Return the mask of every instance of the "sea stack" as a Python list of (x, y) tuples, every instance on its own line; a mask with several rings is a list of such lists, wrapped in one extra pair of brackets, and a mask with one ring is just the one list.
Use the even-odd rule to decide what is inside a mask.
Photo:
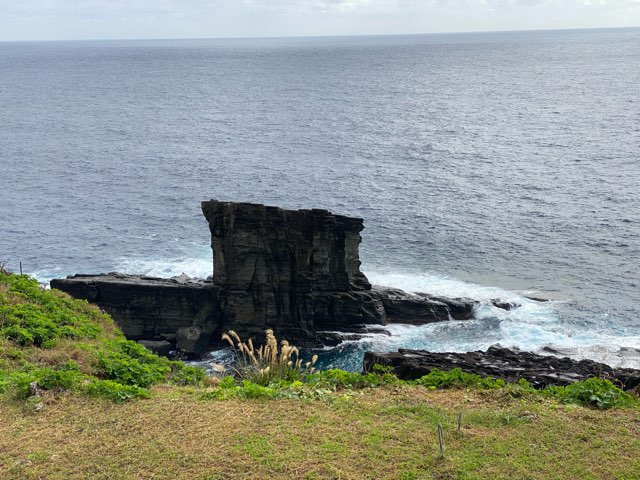
[(278, 331), (295, 332), (296, 337), (311, 340), (318, 328), (333, 329), (357, 328), (365, 324), (385, 324), (385, 311), (379, 298), (369, 293), (371, 285), (360, 269), (359, 248), (364, 220), (333, 214), (325, 209), (289, 210), (259, 204), (211, 201), (202, 202), (202, 211), (210, 226), (214, 263), (213, 282), (225, 289), (222, 308), (223, 322), (252, 334), (259, 334), (270, 327)]

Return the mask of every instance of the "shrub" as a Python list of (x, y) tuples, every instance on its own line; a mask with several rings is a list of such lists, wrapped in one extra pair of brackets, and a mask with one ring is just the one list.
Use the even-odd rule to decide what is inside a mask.
[(77, 365), (72, 362), (68, 362), (67, 364), (59, 369), (47, 368), (40, 369), (35, 375), (37, 386), (45, 390), (71, 390), (77, 387), (85, 377), (80, 371)]
[(20, 399), (26, 399), (34, 393), (34, 388), (38, 390), (52, 390), (65, 391), (74, 390), (78, 388), (83, 380), (87, 377), (81, 373), (77, 365), (71, 362), (59, 368), (53, 368), (49, 367), (32, 369), (28, 371), (12, 372), (0, 372), (0, 393), (5, 393), (11, 390), (15, 396)]
[(543, 391), (544, 394), (554, 397), (564, 403), (574, 403), (601, 409), (608, 409), (616, 407), (626, 407), (637, 406), (639, 402), (630, 395), (614, 385), (611, 381), (599, 378), (590, 378), (583, 381), (573, 383), (566, 386), (547, 386)]
[(136, 386), (145, 388), (164, 381), (172, 370), (169, 360), (154, 354), (138, 343), (123, 339), (114, 339), (106, 342), (106, 349), (97, 352), (99, 375), (123, 385)]
[(374, 372), (363, 374), (349, 372), (338, 369), (331, 369), (315, 373), (307, 377), (306, 382), (335, 390), (342, 389), (359, 389), (373, 387), (390, 384), (396, 384), (401, 382), (396, 376), (390, 373), (382, 367), (377, 367)]
[(199, 386), (203, 385), (206, 375), (202, 368), (185, 365), (180, 362), (171, 362), (172, 372), (169, 381), (176, 385), (184, 385)]
[(86, 393), (92, 396), (111, 400), (117, 403), (121, 403), (136, 398), (149, 398), (150, 394), (149, 390), (137, 386), (125, 385), (109, 380), (101, 380), (95, 379), (86, 384), (85, 389)]
[(43, 348), (51, 348), (59, 338), (96, 338), (103, 331), (92, 318), (88, 318), (85, 312), (79, 311), (78, 306), (81, 302), (43, 290), (36, 280), (24, 275), (15, 275), (0, 273), (2, 282), (9, 287), (8, 291), (12, 298), (3, 295), (0, 302), (0, 337), (5, 337), (18, 344), (24, 346), (32, 345)]

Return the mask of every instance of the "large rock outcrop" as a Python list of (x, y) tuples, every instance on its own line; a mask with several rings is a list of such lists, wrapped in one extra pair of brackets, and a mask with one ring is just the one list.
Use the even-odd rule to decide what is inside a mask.
[(316, 329), (355, 329), (365, 324), (386, 324), (386, 314), (379, 296), (369, 292), (371, 285), (361, 271), (358, 249), (361, 239), (363, 220), (333, 214), (325, 210), (289, 210), (257, 204), (210, 201), (202, 202), (202, 210), (210, 226), (214, 263), (213, 282), (225, 289), (222, 302), (223, 322), (250, 335), (259, 335), (266, 327), (296, 338), (302, 344), (316, 343)]
[(361, 239), (360, 233), (364, 228), (362, 219), (335, 215), (328, 211), (318, 209), (293, 211), (259, 204), (211, 201), (202, 202), (202, 211), (210, 226), (214, 263), (213, 282), (229, 290), (255, 291), (260, 290), (286, 290), (294, 288), (296, 292), (369, 290), (371, 286), (364, 274), (360, 271), (359, 246)]
[(366, 352), (364, 359), (364, 371), (371, 371), (375, 364), (390, 366), (400, 378), (410, 380), (417, 379), (429, 373), (433, 369), (448, 370), (459, 368), (465, 372), (502, 379), (513, 383), (522, 377), (539, 389), (549, 385), (564, 385), (596, 376), (610, 379), (627, 390), (637, 388), (640, 384), (640, 370), (630, 369), (614, 369), (607, 365), (589, 360), (574, 360), (567, 357), (548, 356), (496, 347), (491, 347), (485, 352), (452, 353), (448, 352), (442, 353), (417, 350), (401, 349), (397, 352), (383, 354), (383, 353)]
[(99, 305), (111, 315), (129, 338), (144, 341), (158, 349), (176, 348), (188, 353), (201, 354), (218, 342), (222, 331), (232, 329), (243, 337), (261, 338), (266, 328), (272, 328), (281, 336), (301, 346), (320, 346), (319, 331), (366, 332), (368, 325), (384, 325), (389, 322), (419, 324), (441, 321), (470, 319), (476, 302), (466, 299), (446, 299), (423, 294), (409, 294), (397, 289), (373, 288), (360, 269), (359, 248), (364, 220), (333, 214), (326, 210), (289, 210), (257, 204), (211, 201), (202, 202), (202, 210), (209, 224), (214, 262), (212, 281), (198, 281), (186, 278), (162, 279), (119, 274), (95, 275), (79, 275), (52, 281), (51, 286)]
[(220, 309), (220, 295), (222, 288), (209, 282), (185, 278), (164, 279), (141, 276), (126, 275), (114, 272), (109, 274), (93, 275), (76, 275), (63, 279), (55, 279), (51, 281), (51, 287), (61, 290), (75, 297), (97, 304), (112, 316), (127, 338), (145, 342), (147, 346), (162, 353), (176, 349), (198, 355), (205, 353), (210, 347), (212, 334), (219, 330), (222, 316)]

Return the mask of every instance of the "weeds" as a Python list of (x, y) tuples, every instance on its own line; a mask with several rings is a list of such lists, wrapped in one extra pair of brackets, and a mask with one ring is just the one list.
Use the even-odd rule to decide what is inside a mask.
[(460, 387), (470, 387), (482, 389), (494, 389), (503, 387), (507, 384), (503, 380), (490, 377), (482, 377), (478, 375), (464, 372), (458, 367), (450, 371), (442, 371), (436, 368), (428, 374), (415, 381), (415, 384), (421, 385), (433, 389)]
[(621, 407), (630, 407), (638, 405), (638, 401), (629, 394), (617, 387), (609, 380), (598, 378), (591, 378), (584, 381), (578, 382), (564, 386), (547, 386), (542, 393), (556, 398), (563, 403), (573, 403), (593, 407), (599, 409), (607, 409)]

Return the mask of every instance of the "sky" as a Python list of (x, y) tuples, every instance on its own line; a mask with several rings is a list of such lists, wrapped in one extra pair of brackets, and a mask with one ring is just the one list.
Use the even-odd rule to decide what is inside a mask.
[(99, 39), (250, 37), (432, 33), (448, 32), (640, 26), (640, 0), (128, 0), (0, 0), (0, 41)]

